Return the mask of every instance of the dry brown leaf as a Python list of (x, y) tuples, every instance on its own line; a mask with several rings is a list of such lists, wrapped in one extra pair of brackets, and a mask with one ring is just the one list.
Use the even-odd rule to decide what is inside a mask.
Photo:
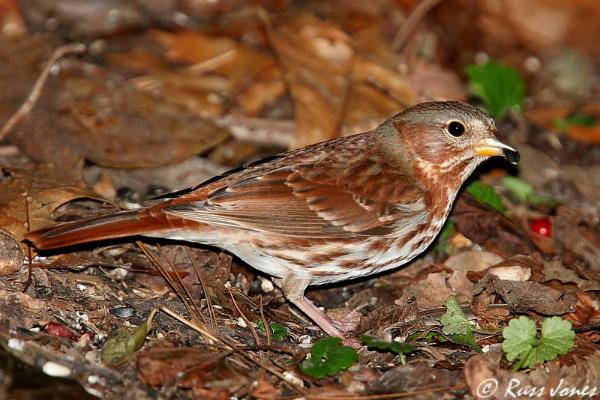
[(321, 20), (310, 14), (299, 14), (293, 18), (281, 21), (275, 29), (270, 30), (270, 38), (279, 60), (285, 71), (294, 103), (297, 126), (293, 147), (300, 147), (336, 137), (342, 121), (349, 88), (349, 79), (354, 59), (354, 52), (348, 36), (329, 22)]
[[(75, 160), (84, 158), (100, 165), (118, 167), (147, 167), (174, 163), (206, 150), (225, 139), (229, 133), (209, 122), (189, 115), (181, 107), (140, 92), (114, 74), (89, 64), (75, 63), (61, 73), (60, 79), (52, 80), (41, 99), (40, 104), (27, 121), (22, 124), (12, 136), (12, 140), (16, 143), (29, 155), (38, 159), (51, 161), (66, 167)], [(62, 149), (62, 155), (55, 150)]]
[(407, 299), (416, 298), (420, 308), (436, 308), (444, 305), (448, 298), (453, 293), (447, 282), (449, 274), (445, 272), (436, 272), (434, 273), (429, 273), (424, 280), (421, 280), (414, 282), (404, 290), (401, 298), (401, 302), (406, 302)]
[(544, 315), (561, 315), (575, 310), (576, 299), (572, 293), (566, 293), (538, 283), (529, 281), (512, 281), (500, 280), (496, 275), (486, 274), (476, 285), (473, 292), (474, 296), (487, 297), (497, 293), (508, 305), (514, 312), (524, 312), (532, 310)]
[[(118, 76), (101, 68), (80, 62), (72, 61), (64, 65), (61, 73), (50, 79), (43, 91), (40, 100), (29, 115), (9, 136), (9, 140), (16, 144), (28, 155), (39, 160), (53, 162), (67, 169), (71, 168), (84, 158), (102, 165), (129, 167), (163, 165), (179, 161), (201, 152), (224, 140), (229, 135), (226, 131), (200, 118), (191, 116), (182, 108), (171, 103), (140, 92)], [(28, 93), (54, 44), (44, 36), (9, 40), (0, 36), (0, 75), (12, 77), (0, 83), (0, 121), (4, 122), (12, 115)]]
[(593, 299), (588, 294), (581, 292), (576, 292), (577, 299), (576, 310), (573, 312), (565, 315), (565, 318), (571, 321), (575, 327), (594, 325), (600, 323), (600, 309)]
[(27, 230), (27, 211), (29, 215), (29, 223), (32, 230), (44, 227), (53, 223), (51, 216), (52, 212), (62, 205), (72, 200), (84, 198), (105, 201), (97, 194), (87, 187), (78, 177), (80, 169), (76, 167), (68, 171), (57, 170), (55, 166), (44, 164), (40, 164), (24, 169), (3, 170), (4, 176), (0, 181), (0, 225), (20, 241)]
[(583, 291), (595, 291), (600, 290), (600, 282), (583, 279), (574, 271), (566, 267), (558, 260), (548, 261), (544, 262), (543, 275), (544, 273), (545, 282), (553, 280), (557, 280), (563, 283), (574, 283)]
[(592, 344), (585, 345), (578, 342), (574, 351), (566, 355), (561, 357), (555, 362), (547, 363), (545, 368), (538, 368), (532, 371), (528, 375), (528, 379), (532, 385), (539, 387), (545, 387), (547, 393), (551, 394), (554, 393), (555, 398), (565, 398), (582, 399), (597, 398), (600, 393), (600, 387), (598, 383), (600, 380), (600, 352), (598, 345)]
[(531, 383), (525, 373), (515, 373), (492, 366), (482, 355), (475, 355), (466, 362), (464, 369), (464, 374), (471, 393), (477, 399), (503, 400), (508, 398), (521, 400), (531, 398), (526, 394), (518, 394), (517, 390), (514, 386), (515, 382), (522, 388), (531, 387)]
[(9, 232), (0, 229), (0, 276), (8, 275), (12, 274), (18, 270), (23, 266), (24, 254), (19, 244)]
[(461, 380), (460, 371), (454, 371), (446, 369), (436, 368), (432, 368), (429, 363), (422, 362), (398, 366), (389, 370), (382, 375), (374, 382), (369, 385), (369, 389), (376, 393), (398, 393), (427, 391), (435, 388), (454, 387), (458, 385)]
[(230, 394), (245, 382), (244, 378), (229, 367), (224, 359), (225, 353), (220, 353), (203, 349), (191, 348), (151, 348), (138, 356), (138, 374), (141, 380), (151, 386), (175, 386), (183, 388), (191, 388), (196, 398), (211, 399), (230, 399)]

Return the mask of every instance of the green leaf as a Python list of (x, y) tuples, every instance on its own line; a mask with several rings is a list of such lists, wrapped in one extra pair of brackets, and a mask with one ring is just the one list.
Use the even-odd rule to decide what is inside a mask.
[(564, 118), (559, 118), (554, 121), (554, 124), (557, 129), (563, 132), (566, 132), (570, 126), (574, 125), (581, 126), (589, 126), (587, 127), (595, 126), (598, 122), (598, 118), (594, 116), (579, 114), (575, 114)]
[(464, 335), (472, 331), (472, 326), (457, 301), (455, 296), (450, 296), (446, 303), (446, 307), (447, 311), (441, 316), (440, 321), (442, 324), (442, 331), (445, 335), (460, 334)]
[[(288, 329), (284, 325), (274, 322), (270, 322), (271, 332), (271, 337), (276, 340), (286, 340), (288, 336)], [(258, 320), (254, 323), (256, 323), (258, 330), (262, 333), (266, 335), (266, 332), (263, 320)]]
[(504, 340), (502, 344), (502, 348), (505, 353), (508, 360), (511, 361), (524, 357), (529, 354), (536, 342), (536, 327), (534, 321), (525, 316), (520, 316), (519, 318), (510, 320), (508, 326), (503, 329), (503, 336)]
[(473, 328), (457, 301), (455, 296), (450, 296), (446, 303), (446, 307), (447, 311), (440, 317), (440, 321), (442, 324), (442, 333), (450, 337), (451, 340), (455, 343), (468, 346), (475, 350), (480, 350), (480, 346), (476, 343)]
[(454, 334), (449, 336), (452, 342), (457, 344), (466, 346), (472, 349), (477, 351), (481, 351), (481, 347), (479, 345), (476, 341), (475, 336), (473, 330), (465, 334)]
[(138, 349), (142, 347), (148, 334), (152, 327), (152, 321), (157, 311), (153, 310), (149, 315), (146, 321), (132, 331), (124, 327), (118, 328), (115, 334), (106, 341), (101, 352), (101, 359), (105, 364), (113, 366), (121, 364), (128, 360)]
[(422, 331), (418, 331), (408, 336), (407, 340), (410, 341), (423, 342), (427, 343), (428, 342), (432, 342), (443, 343), (449, 340), (444, 336), (444, 335), (436, 331), (431, 330), (426, 335), (421, 337)]
[(485, 107), (490, 113), (494, 117), (499, 119), (503, 117), (510, 108), (520, 112), (524, 100), (526, 87), (523, 79), (520, 74), (516, 69), (493, 62), (489, 62), (483, 65), (475, 65), (469, 66), (466, 70), (469, 80), (469, 86), (472, 94), (482, 100)]
[(478, 180), (471, 182), (465, 191), (479, 201), (485, 204), (502, 213), (506, 213), (506, 208), (502, 202), (501, 198), (495, 191), (493, 187)]
[(501, 184), (503, 187), (507, 189), (512, 199), (520, 203), (524, 203), (525, 202), (535, 207), (544, 207), (549, 209), (553, 209), (560, 204), (559, 200), (552, 197), (536, 193), (535, 192), (533, 186), (527, 182), (517, 177), (508, 176), (502, 179)]
[(383, 340), (378, 338), (367, 335), (361, 335), (360, 338), (361, 341), (366, 344), (369, 349), (373, 349), (381, 351), (390, 351), (399, 355), (401, 363), (404, 364), (406, 360), (405, 355), (409, 354), (415, 351), (418, 348), (414, 345), (409, 343)]
[(542, 324), (541, 339), (537, 339), (537, 332), (535, 322), (527, 317), (522, 316), (517, 319), (510, 320), (508, 325), (503, 331), (503, 336), (504, 340), (502, 347), (509, 361), (517, 361), (514, 369), (517, 370), (524, 367), (530, 368), (534, 368), (538, 365), (555, 358), (559, 355), (565, 354), (573, 348), (575, 344), (575, 332), (573, 331), (571, 323), (558, 317), (546, 318)]
[(516, 200), (521, 203), (526, 202), (528, 197), (534, 193), (534, 189), (532, 185), (525, 181), (516, 177), (511, 176), (507, 176), (502, 179), (501, 184), (507, 189), (514, 198)]
[(316, 341), (311, 350), (311, 356), (301, 363), (300, 368), (304, 373), (315, 378), (321, 378), (325, 376), (334, 376), (340, 371), (348, 368), (358, 361), (358, 355), (355, 349), (349, 346), (342, 346), (342, 338), (334, 337), (326, 337)]
[(452, 246), (449, 242), (450, 239), (454, 234), (456, 230), (455, 225), (451, 220), (447, 220), (436, 240), (434, 247), (434, 251), (445, 254), (450, 253)]

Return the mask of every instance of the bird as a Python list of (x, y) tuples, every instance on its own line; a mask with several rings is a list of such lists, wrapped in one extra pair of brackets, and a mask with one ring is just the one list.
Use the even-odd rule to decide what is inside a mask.
[(271, 158), (248, 164), (212, 178), (194, 187), (175, 192), (146, 207), (64, 223), (28, 233), (24, 239), (40, 251), (70, 247), (84, 243), (136, 236), (172, 239), (218, 247), (236, 255), (250, 266), (272, 277), (286, 299), (302, 311), (328, 335), (342, 337), (350, 331), (331, 319), (304, 295), (307, 287), (351, 280), (400, 267), (426, 250), (443, 227), (461, 186), (480, 164), (490, 157), (501, 156), (514, 165), (519, 162), (519, 152), (498, 140), (495, 122), (477, 107), (466, 103), (453, 101), (437, 101), (418, 104), (401, 111), (370, 131), (330, 140), (282, 153)]

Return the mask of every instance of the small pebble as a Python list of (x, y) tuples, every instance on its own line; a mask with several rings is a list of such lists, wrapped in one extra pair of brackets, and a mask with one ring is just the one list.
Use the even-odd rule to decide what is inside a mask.
[(128, 318), (134, 315), (135, 310), (131, 307), (125, 306), (121, 306), (123, 307), (116, 307), (109, 310), (109, 313), (116, 316), (120, 318)]
[(43, 365), (42, 370), (45, 374), (54, 377), (69, 377), (72, 373), (71, 369), (61, 364), (52, 361), (48, 361)]

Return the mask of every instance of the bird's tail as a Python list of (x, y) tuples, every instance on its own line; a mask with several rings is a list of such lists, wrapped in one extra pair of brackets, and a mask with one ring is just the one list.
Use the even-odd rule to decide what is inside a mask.
[(52, 227), (31, 232), (25, 235), (24, 239), (40, 250), (46, 250), (67, 247), (85, 243), (131, 236), (149, 233), (161, 227), (160, 218), (154, 218), (149, 214), (135, 210), (129, 210), (107, 215), (85, 219), (78, 221), (68, 222)]

